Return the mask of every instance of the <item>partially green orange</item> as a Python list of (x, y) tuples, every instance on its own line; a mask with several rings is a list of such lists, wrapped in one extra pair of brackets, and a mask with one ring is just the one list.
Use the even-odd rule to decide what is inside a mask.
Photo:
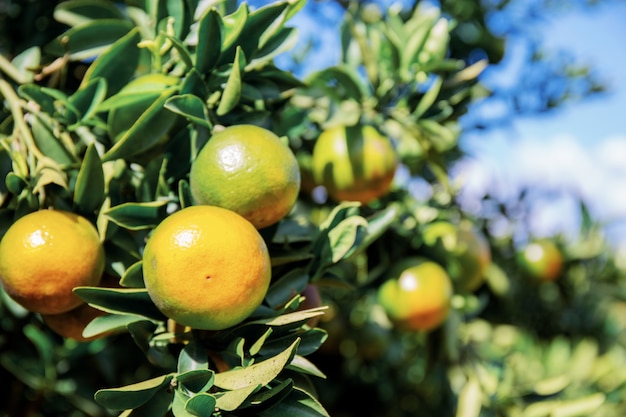
[(279, 137), (269, 130), (253, 125), (235, 125), (215, 133), (202, 148), (192, 164), (189, 177), (191, 193), (195, 204), (219, 206), (236, 212), (246, 218), (258, 229), (265, 228), (278, 222), (290, 213), (297, 199), (300, 186), (300, 170), (296, 158), (291, 150)]
[(400, 328), (415, 331), (430, 331), (440, 326), (447, 318), (451, 308), (451, 300), (453, 293), (453, 287), (452, 282), (446, 271), (437, 263), (421, 258), (416, 257), (403, 260), (392, 269), (389, 279), (380, 286), (378, 292), (378, 299), (391, 321)]
[(389, 139), (381, 134), (377, 129), (369, 125), (362, 126), (335, 126), (323, 131), (319, 136), (313, 150), (312, 157), (312, 167), (314, 179), (318, 185), (323, 185), (331, 199), (338, 201), (356, 201), (367, 204), (385, 195), (390, 191), (392, 183), (398, 164), (396, 153)]
[(538, 239), (530, 242), (522, 247), (517, 253), (517, 260), (523, 271), (532, 277), (542, 281), (554, 281), (562, 274), (564, 259), (561, 251), (554, 241), (549, 239)]

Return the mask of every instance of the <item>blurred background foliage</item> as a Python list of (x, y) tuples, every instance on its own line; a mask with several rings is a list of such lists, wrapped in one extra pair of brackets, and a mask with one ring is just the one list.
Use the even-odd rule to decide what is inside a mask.
[[(487, 129), (524, 113), (549, 111), (572, 99), (581, 99), (604, 91), (601, 77), (566, 51), (546, 51), (532, 32), (544, 16), (568, 7), (593, 7), (596, 2), (443, 0), (440, 16), (415, 13), (425, 2), (405, 2), (403, 9), (382, 1), (309, 1), (300, 13), (309, 14), (342, 45), (341, 64), (326, 68), (314, 62), (324, 52), (314, 38), (302, 38), (297, 48), (277, 61), (305, 81), (283, 80), (288, 96), (272, 103), (271, 112), (253, 120), (289, 137), (306, 176), (310, 155), (318, 134), (333, 123), (356, 124), (364, 121), (382, 127), (395, 141), (402, 165), (391, 194), (358, 212), (367, 219), (389, 218), (384, 233), (344, 261), (325, 269), (315, 282), (328, 309), (317, 325), (328, 333), (325, 343), (308, 358), (328, 376), (312, 387), (331, 416), (416, 416), (493, 417), (573, 416), (622, 417), (626, 412), (625, 272), (584, 205), (580, 205), (581, 228), (572, 236), (552, 236), (565, 261), (558, 279), (549, 282), (532, 279), (517, 255), (521, 246), (535, 238), (527, 231), (529, 206), (554, 190), (523, 190), (514, 201), (500, 201), (487, 194), (476, 213), (465, 213), (458, 200), (458, 185), (449, 180), (450, 168), (465, 154), (458, 141), (467, 129)], [(92, 401), (96, 389), (133, 383), (159, 375), (170, 351), (150, 350), (148, 358), (127, 333), (87, 343), (65, 340), (49, 331), (38, 318), (20, 309), (4, 295), (0, 307), (0, 388), (3, 393), (0, 412), (8, 416), (100, 416), (112, 414)], [(485, 283), (475, 291), (457, 291), (452, 301), (453, 311), (444, 325), (432, 332), (408, 332), (394, 328), (377, 299), (377, 290), (392, 265), (410, 254), (436, 258), (438, 252), (427, 244), (426, 226), (442, 219), (456, 224), (467, 220), (488, 240), (492, 262), (485, 272)], [(34, 0), (14, 1), (0, 0), (0, 54), (9, 60), (32, 46), (44, 47), (68, 28), (52, 17), (56, 1)], [(305, 183), (293, 220), (275, 233), (291, 242), (279, 249), (296, 256), (307, 252), (312, 236), (336, 206), (314, 185)], [(400, 30), (414, 15), (424, 19), (417, 24), (433, 33), (432, 48), (414, 62), (397, 56), (403, 50), (367, 47), (391, 30)], [(522, 75), (500, 89), (480, 83), (480, 74), (501, 64), (511, 38), (524, 39), (528, 47)], [(79, 85), (90, 63), (73, 60), (41, 77), (34, 82), (71, 93)], [(211, 121), (235, 122), (252, 113), (242, 108)], [(428, 192), (422, 196), (409, 186), (416, 177), (428, 184)], [(225, 13), (235, 11), (238, 1), (220, 2)], [(176, 180), (184, 176), (185, 166), (170, 173)], [(397, 33), (401, 46), (414, 33)], [(340, 29), (326, 13), (342, 17)], [(132, 264), (136, 257), (117, 254), (125, 263)], [(40, 62), (51, 63), (60, 56), (46, 55)], [(445, 30), (433, 28), (442, 16)], [(122, 189), (133, 182), (118, 178)], [(438, 258), (449, 267), (449, 257)], [(278, 269), (287, 274), (291, 264)], [(267, 2), (249, 2), (260, 7)]]

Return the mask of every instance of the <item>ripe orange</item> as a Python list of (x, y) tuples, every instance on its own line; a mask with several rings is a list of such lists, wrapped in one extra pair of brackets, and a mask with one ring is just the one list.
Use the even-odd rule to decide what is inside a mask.
[(315, 180), (319, 185), (323, 185), (332, 199), (336, 201), (356, 201), (366, 204), (388, 193), (398, 164), (396, 154), (389, 140), (378, 132), (374, 127), (366, 125), (350, 127), (340, 126), (330, 128), (321, 133), (314, 147), (312, 157), (312, 167)]
[(561, 251), (553, 241), (548, 239), (542, 239), (531, 242), (522, 248), (517, 254), (518, 262), (527, 274), (542, 281), (554, 281), (560, 276), (563, 268), (563, 257)]
[(181, 325), (204, 330), (220, 330), (238, 324), (249, 316), (262, 302), (268, 289), (271, 277), (270, 259), (266, 245), (260, 234), (249, 221), (233, 211), (215, 206), (202, 205), (187, 207), (169, 216), (156, 227), (146, 245), (143, 257), (143, 271), (145, 284), (149, 294), (155, 304), (165, 315)]
[(190, 189), (195, 204), (220, 206), (235, 211), (247, 219), (258, 229), (265, 228), (278, 222), (290, 212), (294, 205), (298, 196), (300, 185), (300, 172), (297, 160), (292, 151), (273, 133), (263, 128), (252, 125), (238, 125), (228, 127), (212, 136), (193, 162), (190, 172)]
[(95, 286), (99, 284), (104, 268), (105, 254), (97, 230), (88, 220), (74, 213), (56, 210), (41, 210), (21, 217), (8, 230), (0, 243), (0, 278), (6, 292), (17, 302), (30, 311), (45, 314), (57, 314), (70, 311), (84, 302), (71, 291), (78, 286)]
[(438, 221), (425, 226), (423, 233), (423, 238), (426, 245), (432, 250), (434, 258), (444, 264), (457, 289), (470, 292), (475, 291), (485, 282), (485, 273), (491, 262), (491, 249), (485, 236), (477, 230), (468, 222), (462, 222), (458, 225), (445, 221)]
[(401, 328), (416, 331), (428, 331), (434, 329), (442, 324), (449, 314), (453, 292), (452, 282), (445, 270), (437, 263), (420, 258), (409, 258), (400, 263), (392, 270), (391, 278), (381, 285), (378, 291), (378, 299), (392, 322)]

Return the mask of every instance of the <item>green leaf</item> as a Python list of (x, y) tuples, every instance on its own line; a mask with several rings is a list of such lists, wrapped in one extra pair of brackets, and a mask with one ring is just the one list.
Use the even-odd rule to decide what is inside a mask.
[(159, 311), (150, 298), (147, 291), (142, 289), (91, 287), (77, 287), (73, 290), (80, 298), (99, 309), (112, 313), (122, 313), (140, 316), (160, 321), (166, 320), (166, 317)]
[[(297, 338), (301, 339), (298, 348), (298, 354), (306, 356), (318, 350), (319, 348), (328, 337), (327, 332), (318, 328), (313, 328), (315, 329), (300, 330), (296, 332), (292, 332), (282, 337), (272, 339), (264, 345), (261, 351), (261, 355), (265, 356), (270, 355), (274, 355), (283, 350)], [(306, 322), (300, 324), (301, 327)]]
[(276, 317), (251, 321), (244, 325), (257, 324), (263, 324), (268, 326), (279, 327), (290, 325), (299, 325), (303, 324), (312, 318), (320, 316), (324, 314), (324, 311), (328, 308), (325, 306), (320, 306), (320, 307), (304, 310), (292, 312), (293, 313), (282, 314)]
[(265, 301), (273, 308), (286, 304), (290, 300), (296, 295), (301, 293), (309, 282), (310, 278), (305, 268), (296, 268), (291, 270), (277, 280), (271, 285), (266, 294)]
[(64, 145), (54, 133), (47, 120), (44, 120), (45, 115), (40, 113), (35, 113), (33, 118), (31, 120), (31, 127), (34, 141), (37, 147), (43, 154), (52, 159), (57, 163), (61, 165), (68, 165), (74, 162), (74, 158)]
[(179, 356), (177, 369), (178, 373), (183, 373), (194, 370), (208, 369), (208, 356), (203, 346), (194, 340), (183, 348)]
[(267, 410), (259, 413), (259, 417), (291, 417), (295, 416), (302, 417), (330, 417), (326, 410), (323, 407), (314, 397), (307, 392), (299, 388), (295, 387), (283, 401), (281, 401)]
[(46, 51), (51, 54), (57, 56), (63, 56), (68, 53), (71, 60), (80, 61), (95, 57), (101, 54), (117, 41), (129, 33), (133, 27), (132, 22), (118, 19), (97, 19), (75, 27), (68, 30), (56, 38), (53, 42), (46, 46)]
[(416, 120), (420, 118), (435, 102), (438, 96), (440, 91), (443, 84), (443, 79), (440, 77), (436, 77), (429, 89), (424, 95), (419, 102), (412, 114)]
[(250, 356), (256, 356), (260, 351), (263, 345), (267, 340), (269, 338), (273, 331), (271, 327), (266, 330), (264, 334), (256, 340), (254, 344), (250, 347), (249, 352)]
[(190, 121), (199, 125), (211, 129), (213, 124), (209, 121), (208, 110), (204, 102), (197, 96), (190, 94), (184, 94), (182, 95), (178, 95), (171, 97), (165, 102), (164, 106), (169, 110), (186, 118)]
[(34, 78), (34, 70), (41, 64), (41, 52), (40, 47), (34, 46), (29, 48), (28, 48), (21, 52), (11, 60), (15, 72), (20, 74), (21, 79), (20, 82), (24, 84), (32, 82)]
[(184, 389), (189, 393), (197, 394), (208, 391), (213, 385), (215, 374), (212, 370), (206, 369), (194, 369), (181, 373), (180, 373), (175, 377), (179, 388)]
[(99, 316), (92, 320), (83, 330), (83, 336), (88, 338), (94, 336), (112, 332), (116, 332), (126, 330), (130, 324), (142, 321), (146, 321), (145, 317), (137, 315), (125, 314), (108, 314)]
[(105, 153), (102, 159), (104, 161), (109, 161), (120, 158), (129, 158), (140, 153), (148, 150), (157, 145), (167, 138), (167, 134), (177, 118), (176, 114), (164, 108), (164, 106), (167, 101), (175, 91), (175, 87), (164, 91), (143, 113), (136, 121), (121, 137), (114, 146)]
[(35, 346), (39, 354), (39, 357), (44, 367), (54, 364), (54, 357), (53, 359), (54, 348), (52, 343), (49, 337), (40, 329), (33, 325), (29, 324), (24, 327), (24, 334)]
[(235, 43), (242, 31), (248, 18), (249, 12), (248, 6), (246, 2), (242, 2), (236, 11), (224, 17), (223, 16), (224, 34), (222, 45), (222, 51), (226, 51), (234, 47)]
[(217, 114), (221, 116), (226, 114), (236, 107), (239, 102), (241, 96), (242, 86), (241, 72), (245, 66), (246, 59), (240, 47), (237, 47), (234, 61), (217, 109)]
[(193, 62), (192, 57), (189, 51), (183, 42), (179, 38), (170, 35), (164, 32), (161, 32), (160, 35), (165, 37), (170, 41), (177, 52), (179, 57), (184, 63), (187, 68), (187, 70), (191, 70), (193, 67)]
[(228, 371), (216, 374), (215, 379), (215, 386), (229, 390), (236, 390), (246, 387), (259, 385), (262, 386), (266, 385), (277, 377), (285, 367), (294, 357), (298, 348), (299, 340), (296, 340), (294, 343), (281, 353), (269, 359), (259, 362), (247, 367), (232, 369)]
[(95, 394), (95, 400), (103, 406), (112, 410), (124, 410), (137, 408), (151, 400), (158, 391), (163, 387), (168, 386), (173, 377), (172, 374), (167, 374), (137, 383), (117, 388), (104, 389), (98, 390)]
[(78, 206), (79, 210), (84, 213), (92, 213), (101, 207), (105, 198), (105, 186), (104, 175), (100, 158), (94, 144), (93, 143), (88, 146), (76, 180), (73, 199), (74, 203)]
[(179, 199), (181, 207), (182, 208), (192, 205), (193, 198), (192, 197), (188, 181), (184, 180), (180, 180), (178, 189), (179, 195)]
[(139, 34), (139, 30), (135, 28), (114, 43), (93, 62), (87, 70), (81, 83), (81, 87), (87, 85), (94, 79), (101, 77), (105, 79), (107, 83), (107, 95), (110, 96), (121, 90), (134, 75), (139, 62), (139, 51), (138, 44), (141, 39)]
[(142, 262), (143, 261), (139, 260), (127, 268), (124, 273), (120, 280), (120, 284), (124, 287), (131, 288), (145, 288), (142, 269)]
[(283, 400), (291, 391), (293, 389), (294, 383), (291, 378), (287, 378), (276, 385), (272, 384), (272, 386), (264, 387), (260, 390), (249, 397), (242, 408), (253, 409), (259, 407), (266, 409)]
[(358, 247), (364, 239), (367, 233), (368, 222), (362, 217), (358, 216), (354, 216), (344, 220), (328, 232), (328, 241), (331, 263), (336, 263), (350, 256)]
[(360, 104), (366, 95), (366, 90), (360, 77), (355, 70), (344, 65), (327, 68), (314, 74), (307, 80), (309, 84), (316, 85), (323, 85), (334, 91), (334, 95), (343, 100), (351, 99)]
[[(238, 38), (237, 44), (237, 48), (241, 48), (245, 55), (252, 58), (263, 44), (265, 39), (269, 37), (283, 25), (284, 21), (284, 15), (281, 19), (281, 16), (288, 6), (288, 2), (275, 2), (259, 8), (250, 13), (241, 33)], [(229, 56), (228, 52), (224, 55)]]
[(250, 63), (246, 68), (247, 72), (254, 69), (259, 69), (269, 63), (277, 56), (282, 53), (292, 49), (295, 45), (298, 39), (298, 31), (294, 28), (283, 28), (271, 38), (263, 46), (254, 56)]
[(42, 87), (35, 84), (24, 84), (19, 86), (18, 91), (19, 96), (26, 99), (35, 102), (39, 106), (41, 111), (51, 115), (55, 114), (55, 108), (54, 99), (50, 95), (45, 93)]
[(212, 417), (216, 404), (216, 400), (214, 396), (206, 393), (202, 393), (192, 397), (186, 402), (185, 406), (185, 410), (193, 415), (201, 417)]
[(53, 15), (54, 19), (59, 22), (67, 25), (71, 27), (81, 25), (89, 22), (93, 20), (104, 19), (123, 19), (124, 17), (120, 11), (113, 3), (95, 0), (70, 0), (59, 3), (55, 8)]
[(221, 409), (228, 411), (233, 411), (240, 407), (247, 399), (261, 387), (260, 385), (249, 385), (235, 390), (227, 391), (220, 393), (222, 395), (216, 395), (217, 401), (216, 406)]
[(139, 230), (152, 228), (160, 223), (167, 215), (167, 201), (154, 201), (143, 203), (124, 203), (110, 208), (103, 214), (109, 219), (120, 226), (132, 230)]
[(101, 78), (97, 78), (92, 80), (84, 86), (78, 89), (69, 99), (70, 104), (76, 109), (81, 117), (81, 120), (86, 120), (95, 114), (99, 105), (104, 99), (106, 96), (107, 85), (105, 80)]
[(287, 367), (287, 368), (303, 373), (325, 379), (326, 375), (314, 364), (302, 355), (296, 355), (292, 361)]
[(224, 31), (222, 19), (220, 15), (215, 8), (211, 8), (200, 17), (198, 24), (198, 37), (197, 46), (195, 54), (195, 67), (199, 73), (203, 74), (208, 72), (214, 68), (217, 64), (221, 53), (223, 34)]

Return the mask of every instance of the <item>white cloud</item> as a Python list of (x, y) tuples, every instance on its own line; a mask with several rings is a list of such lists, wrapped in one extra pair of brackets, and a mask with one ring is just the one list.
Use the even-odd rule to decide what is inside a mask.
[[(549, 190), (572, 196), (542, 206), (530, 227), (551, 233), (563, 228), (570, 228), (577, 221), (575, 200), (579, 197), (587, 204), (593, 217), (599, 222), (626, 222), (626, 136), (614, 136), (597, 143), (595, 147), (585, 147), (572, 135), (558, 135), (547, 138), (510, 141), (507, 146), (498, 145), (495, 151), (475, 153), (475, 157), (464, 160), (454, 170), (455, 178), (464, 184), (461, 202), (471, 210), (476, 209), (480, 198), (487, 193), (494, 195), (501, 199), (514, 198), (522, 187), (540, 190)], [(483, 150), (490, 148), (483, 144)]]

